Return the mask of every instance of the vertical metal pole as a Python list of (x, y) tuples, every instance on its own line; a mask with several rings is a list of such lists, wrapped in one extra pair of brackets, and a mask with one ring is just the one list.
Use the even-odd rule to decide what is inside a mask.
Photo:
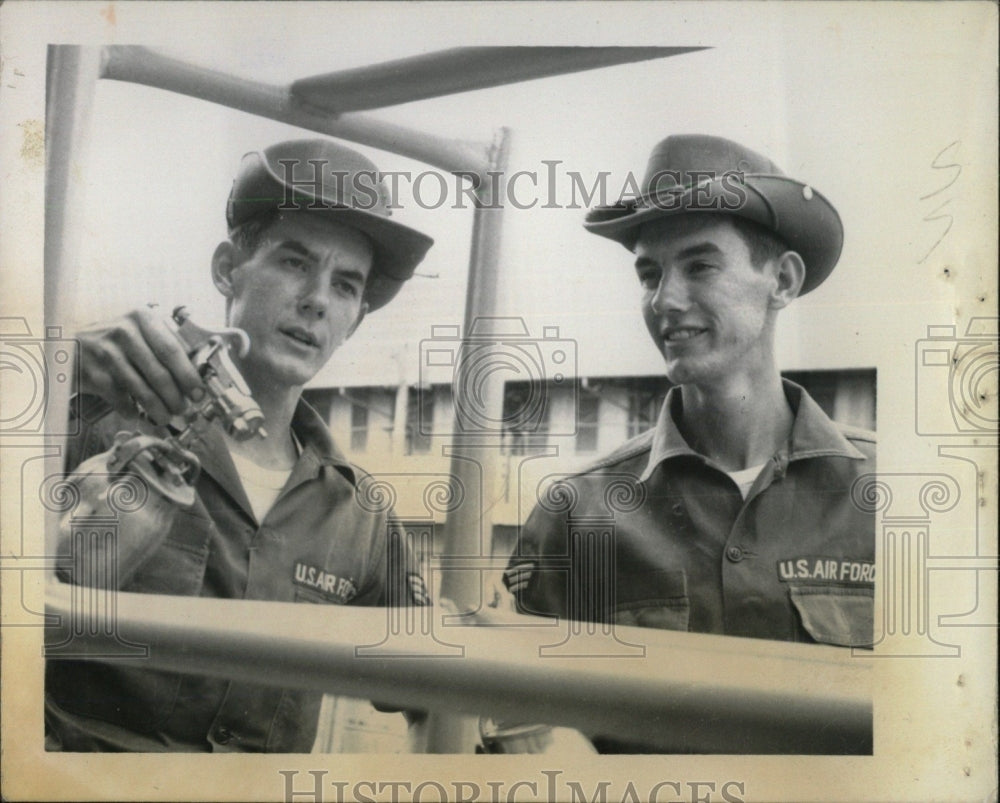
[[(99, 77), (102, 52), (98, 47), (50, 45), (48, 49), (45, 140), (46, 150), (44, 245), (44, 302), (45, 336), (67, 336), (66, 332), (57, 333), (56, 328), (65, 326), (69, 320), (73, 293), (78, 284), (78, 246), (82, 229), (81, 222), (84, 183), (83, 174), (96, 83)], [(46, 412), (46, 431), (65, 432), (71, 389), (68, 382), (49, 381), (47, 385)], [(47, 539), (55, 535), (59, 514), (49, 511), (46, 520)], [(54, 554), (55, 543), (48, 540), (47, 553)]]
[[(481, 490), (481, 494), (466, 493), (465, 502), (449, 514), (445, 523), (441, 554), (487, 556), (491, 554), (492, 527), (487, 515), (477, 504), (494, 493), (495, 460), (483, 459), (483, 455), (496, 452), (479, 447), (497, 445), (500, 434), (497, 430), (463, 431), (458, 413), (464, 404), (476, 410), (477, 418), (498, 423), (502, 419), (503, 385), (500, 372), (479, 372), (478, 376), (470, 375), (471, 363), (463, 356), (457, 366), (453, 391), (456, 412), (451, 449), (451, 475), (468, 491)], [(490, 155), (490, 172), (477, 194), (467, 290), (463, 337), (466, 342), (480, 320), (496, 318), (503, 207), (507, 166), (510, 146), (510, 130), (502, 127), (497, 133)], [(480, 574), (478, 570), (444, 572), (440, 594), (449, 599), (463, 612), (477, 610), (480, 602)], [(474, 389), (478, 392), (475, 400), (468, 399), (467, 394)]]
[(80, 234), (80, 197), (83, 187), (81, 171), (90, 130), (94, 92), (100, 69), (101, 48), (63, 45), (53, 45), (48, 48), (45, 145), (46, 144), (44, 280), (45, 317), (47, 325), (61, 325), (66, 319), (66, 311), (71, 307), (67, 287), (75, 287), (76, 267), (76, 252)]
[[(449, 556), (487, 556), (491, 555), (492, 523), (488, 511), (493, 506), (479, 502), (489, 500), (495, 492), (495, 448), (488, 448), (498, 440), (499, 432), (463, 433), (459, 419), (461, 404), (473, 404), (486, 420), (500, 422), (502, 415), (503, 385), (498, 372), (486, 372), (485, 379), (477, 384), (478, 399), (474, 402), (465, 399), (472, 380), (467, 361), (461, 357), (457, 366), (453, 391), (456, 410), (450, 454), (452, 481), (467, 489), (462, 503), (449, 513), (444, 525), (443, 540), (439, 554)], [(503, 207), (510, 146), (510, 130), (502, 127), (497, 132), (490, 154), (490, 168), (479, 187), (474, 215), (463, 337), (467, 340), (478, 320), (496, 317)], [(478, 740), (478, 721), (474, 718), (432, 712), (427, 723), (427, 750), (431, 753), (471, 753)], [(482, 579), (480, 570), (452, 570), (441, 573), (440, 596), (453, 602), (461, 612), (476, 611), (480, 605)]]
[(391, 436), (391, 453), (396, 456), (402, 456), (406, 454), (409, 389), (407, 382), (403, 379), (397, 387), (395, 396), (393, 422)]

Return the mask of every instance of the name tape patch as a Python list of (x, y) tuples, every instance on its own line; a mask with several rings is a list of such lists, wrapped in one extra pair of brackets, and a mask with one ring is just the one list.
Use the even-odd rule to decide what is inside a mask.
[(875, 580), (875, 566), (873, 562), (834, 558), (808, 556), (778, 561), (777, 568), (779, 579), (784, 582), (795, 581), (820, 581), (844, 583), (873, 584)]
[(292, 581), (297, 585), (309, 588), (318, 591), (332, 601), (343, 604), (352, 599), (357, 593), (357, 588), (351, 579), (340, 577), (319, 567), (301, 562), (296, 562)]

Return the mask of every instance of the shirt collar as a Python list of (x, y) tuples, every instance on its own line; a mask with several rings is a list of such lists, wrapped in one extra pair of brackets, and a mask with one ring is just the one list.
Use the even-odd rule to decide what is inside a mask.
[(785, 394), (795, 415), (787, 456), (789, 461), (822, 456), (837, 456), (855, 459), (866, 459), (864, 454), (850, 443), (838, 427), (802, 387), (788, 380), (783, 380)]
[[(782, 379), (783, 389), (794, 415), (792, 430), (788, 443), (776, 456), (783, 463), (806, 458), (826, 456), (839, 456), (855, 459), (864, 459), (865, 455), (852, 445), (806, 391), (796, 383)], [(691, 449), (677, 428), (672, 412), (680, 403), (680, 386), (674, 386), (668, 392), (657, 421), (651, 446), (649, 461), (639, 479), (643, 482), (647, 481), (657, 466), (665, 460), (681, 456), (691, 456), (704, 460), (703, 456)]]
[(332, 466), (342, 473), (352, 485), (356, 485), (356, 477), (355, 470), (333, 441), (327, 426), (317, 411), (304, 400), (300, 399), (294, 412), (291, 425), (293, 431), (303, 445), (302, 457), (314, 459), (318, 465)]
[(679, 407), (680, 397), (680, 389), (678, 385), (670, 388), (662, 406), (655, 426), (648, 464), (639, 478), (642, 482), (647, 481), (652, 473), (659, 464), (668, 459), (684, 455), (703, 459), (698, 453), (691, 449), (677, 428), (671, 411), (675, 405)]

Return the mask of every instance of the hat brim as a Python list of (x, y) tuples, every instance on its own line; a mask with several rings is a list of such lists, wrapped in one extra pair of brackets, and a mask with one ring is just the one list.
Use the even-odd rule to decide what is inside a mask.
[(841, 255), (843, 244), (843, 225), (835, 208), (823, 195), (799, 181), (778, 175), (745, 175), (741, 185), (747, 191), (740, 197), (721, 179), (652, 196), (647, 195), (610, 206), (598, 207), (588, 213), (584, 226), (590, 232), (618, 242), (634, 252), (641, 225), (663, 217), (697, 212), (738, 216), (762, 226), (776, 235), (801, 256), (806, 266), (806, 276), (800, 295), (815, 289), (830, 275)]
[[(300, 186), (295, 189), (292, 200), (299, 209), (330, 217), (332, 221), (357, 230), (368, 236), (373, 245), (373, 260), (371, 273), (366, 288), (365, 299), (371, 312), (388, 303), (412, 275), (433, 244), (433, 239), (386, 216), (362, 209), (337, 205), (306, 192)], [(255, 180), (245, 183), (241, 188), (241, 197), (230, 199), (227, 221), (231, 230), (256, 217), (275, 210), (280, 211), (287, 198), (285, 185), (273, 172), (267, 160), (259, 159), (260, 165), (264, 168)]]

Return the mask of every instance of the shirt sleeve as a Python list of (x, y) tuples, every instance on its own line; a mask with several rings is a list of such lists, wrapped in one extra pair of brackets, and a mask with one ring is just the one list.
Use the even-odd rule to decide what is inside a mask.
[(432, 601), (419, 561), (408, 540), (405, 528), (399, 520), (391, 515), (387, 518), (380, 517), (373, 538), (372, 561), (374, 565), (373, 579), (354, 600), (352, 604), (391, 607), (402, 607), (430, 605)]
[(69, 415), (69, 432), (76, 433), (67, 437), (64, 469), (67, 473), (71, 472), (87, 459), (111, 447), (114, 433), (108, 431), (107, 420), (112, 409), (108, 403), (98, 397), (84, 394), (77, 394), (71, 399)]
[[(114, 475), (121, 472), (125, 497), (133, 493), (137, 499), (145, 499), (138, 488), (146, 483), (141, 479), (135, 484), (128, 478), (134, 471), (109, 468), (106, 454), (113, 446), (118, 432), (134, 433), (151, 431), (151, 425), (137, 418), (124, 418), (115, 412), (108, 403), (96, 396), (77, 394), (71, 401), (69, 418), (71, 435), (66, 443), (63, 477), (65, 496), (72, 506), (63, 510), (57, 531), (48, 535), (50, 544), (54, 543), (57, 560), (56, 576), (62, 581), (79, 585), (102, 587), (110, 582), (112, 575), (103, 573), (102, 567), (112, 560), (115, 565), (114, 579), (118, 588), (126, 587), (140, 567), (150, 560), (168, 534), (172, 516), (168, 508), (142, 503), (130, 511), (114, 509)], [(117, 536), (113, 539), (82, 539), (73, 517), (89, 505), (96, 505), (98, 510), (104, 510), (104, 499), (114, 512)]]
[(519, 613), (530, 615), (566, 615), (569, 567), (563, 562), (547, 560), (553, 557), (566, 555), (568, 524), (564, 516), (547, 511), (537, 505), (521, 529), (516, 546), (504, 574), (504, 585), (514, 595)]

